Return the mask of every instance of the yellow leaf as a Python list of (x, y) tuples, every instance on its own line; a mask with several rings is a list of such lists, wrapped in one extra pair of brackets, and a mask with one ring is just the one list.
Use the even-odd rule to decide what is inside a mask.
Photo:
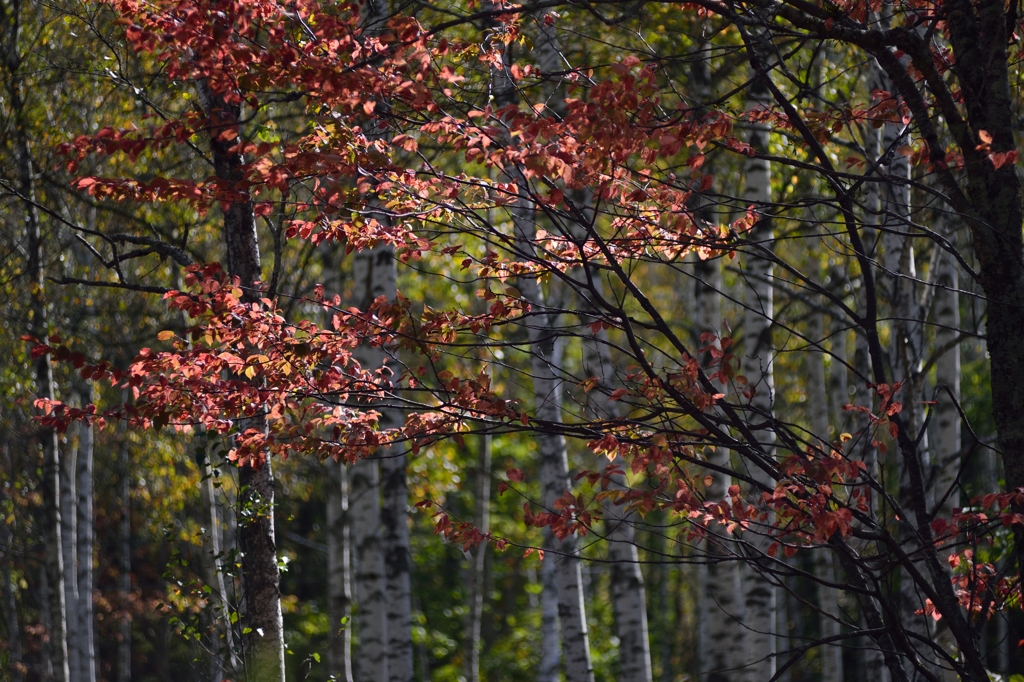
[(158, 340), (165, 341), (171, 339), (175, 337), (175, 332), (168, 330), (160, 331), (157, 336)]

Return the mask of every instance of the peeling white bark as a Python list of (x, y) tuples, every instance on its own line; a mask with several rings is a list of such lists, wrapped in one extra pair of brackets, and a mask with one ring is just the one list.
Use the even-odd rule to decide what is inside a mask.
[[(652, 673), (644, 582), (635, 541), (634, 514), (624, 513), (622, 508), (608, 497), (601, 502), (611, 571), (611, 585), (616, 635), (619, 640), (619, 670), (617, 679), (621, 682), (652, 682)], [(606, 330), (602, 329), (583, 341), (583, 375), (587, 378), (598, 378), (598, 382), (587, 394), (587, 412), (590, 419), (613, 421), (620, 418), (620, 403), (611, 401), (609, 395), (613, 388), (614, 373)], [(610, 476), (610, 489), (625, 490), (628, 484), (623, 473)], [(595, 270), (589, 275), (597, 294), (603, 297), (600, 273)], [(621, 457), (617, 456), (610, 462), (601, 464), (625, 469), (627, 465)], [(584, 315), (580, 322), (589, 325), (593, 320)]]
[[(760, 212), (760, 219), (750, 231), (743, 266), (745, 272), (744, 303), (745, 309), (741, 369), (749, 382), (748, 386), (753, 392), (750, 402), (751, 421), (769, 420), (772, 416), (774, 399), (772, 325), (774, 312), (772, 279), (773, 267), (764, 252), (772, 248), (774, 233), (768, 206), (771, 200), (770, 162), (757, 158), (747, 158), (744, 164), (745, 189), (743, 201)], [(741, 568), (742, 591), (744, 604), (743, 629), (742, 679), (752, 682), (760, 682), (775, 675), (777, 588), (757, 570), (756, 564), (748, 561)], [(752, 123), (748, 125), (747, 141), (756, 151), (767, 152), (770, 130), (765, 124)], [(771, 98), (758, 78), (751, 86), (747, 107), (748, 111), (764, 107)], [(745, 539), (753, 555), (763, 554), (769, 543), (762, 530), (746, 533)], [(775, 433), (766, 429), (758, 434), (763, 448), (773, 457)], [(770, 478), (758, 467), (750, 466), (747, 471), (760, 484), (771, 485)]]
[[(61, 530), (63, 565), (63, 583), (66, 602), (65, 607), (67, 622), (67, 637), (69, 682), (81, 682), (81, 642), (78, 613), (79, 601), (77, 576), (78, 564), (76, 549), (77, 529), (76, 459), (80, 451), (81, 435), (78, 450), (66, 450), (61, 461), (60, 486)], [(78, 431), (83, 432), (87, 427), (80, 425)]]
[[(954, 509), (960, 507), (961, 431), (961, 418), (954, 399), (960, 399), (960, 349), (958, 336), (960, 327), (959, 302), (959, 275), (956, 262), (950, 254), (942, 254), (938, 259), (934, 293), (935, 347), (943, 354), (937, 359), (935, 379), (938, 403), (935, 407), (937, 441), (934, 448), (936, 473), (934, 485), (938, 518), (950, 521)], [(955, 640), (946, 623), (941, 620), (937, 625), (936, 639), (946, 651), (956, 657), (957, 651)], [(943, 682), (956, 682), (957, 676), (943, 667), (942, 676)], [(940, 552), (940, 559), (948, 558), (950, 550)]]
[[(558, 682), (561, 659), (561, 645), (558, 616), (558, 589), (555, 579), (555, 566), (556, 558), (553, 553), (546, 553), (541, 565), (541, 593), (540, 597), (541, 619), (541, 655), (537, 678), (538, 682)], [(547, 535), (546, 545), (550, 545), (550, 534)]]
[[(389, 682), (389, 600), (385, 561), (384, 532), (380, 500), (381, 486), (379, 459), (388, 455), (387, 450), (383, 450), (375, 456), (358, 461), (350, 467), (350, 508), (355, 565), (354, 571), (359, 645), (359, 652), (354, 668), (358, 680)], [(352, 302), (361, 309), (367, 308), (378, 296), (394, 297), (396, 276), (393, 248), (388, 246), (354, 252), (352, 277), (356, 287)], [(380, 349), (361, 343), (354, 356), (365, 369), (377, 369), (383, 364), (383, 355)]]
[[(567, 682), (593, 682), (594, 676), (590, 653), (579, 557), (575, 536), (571, 535), (563, 539), (552, 538), (550, 556), (554, 561), (554, 572), (558, 595), (558, 610)], [(534, 420), (555, 424), (561, 421), (562, 383), (556, 372), (562, 365), (562, 343), (554, 332), (559, 316), (547, 310), (543, 293), (537, 281), (529, 276), (517, 280), (523, 298), (538, 315), (525, 321), (530, 342), (530, 362), (533, 381)], [(546, 509), (553, 509), (554, 502), (571, 488), (565, 438), (559, 434), (539, 433), (536, 438), (540, 455), (540, 475), (543, 494), (542, 503)], [(525, 249), (530, 249), (536, 229), (531, 209), (518, 205), (512, 209), (517, 238)], [(518, 178), (521, 195), (529, 191), (524, 179)]]
[[(593, 682), (594, 676), (590, 650), (579, 555), (575, 536), (570, 535), (563, 539), (548, 537), (549, 547), (543, 563), (551, 562), (558, 599), (558, 619), (561, 636), (564, 667), (567, 682)], [(555, 332), (560, 315), (547, 308), (544, 294), (537, 280), (531, 277), (522, 277), (516, 280), (523, 299), (535, 314), (524, 321), (530, 343), (530, 366), (533, 383), (533, 420), (555, 424), (562, 421), (562, 382), (557, 373), (562, 364), (563, 343)], [(553, 509), (554, 502), (571, 488), (565, 438), (559, 434), (541, 433), (537, 435), (543, 507)], [(510, 179), (517, 184), (520, 197), (510, 208), (516, 239), (525, 252), (530, 252), (536, 232), (535, 218), (528, 181), (516, 170), (510, 170)], [(507, 72), (510, 66), (507, 53), (504, 64), (492, 70), (492, 80), (497, 106), (503, 106), (514, 101), (514, 85)], [(559, 50), (552, 29), (541, 23), (539, 42), (544, 44), (538, 54), (545, 59), (540, 71), (552, 73)]]
[(328, 591), (329, 631), (328, 674), (344, 682), (353, 682), (351, 653), (351, 605), (352, 599), (351, 576), (351, 537), (348, 523), (349, 503), (347, 472), (344, 464), (328, 460), (324, 465), (327, 470), (326, 484), (327, 507), (326, 511), (328, 558)]

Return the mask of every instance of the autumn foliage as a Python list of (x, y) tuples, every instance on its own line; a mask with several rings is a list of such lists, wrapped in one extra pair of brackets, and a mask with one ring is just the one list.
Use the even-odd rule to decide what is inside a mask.
[[(140, 429), (199, 430), (231, 439), (230, 461), (258, 469), (268, 458), (307, 457), (354, 463), (389, 445), (413, 452), (472, 433), (556, 434), (586, 445), (599, 465), (585, 467), (550, 509), (527, 501), (522, 521), (562, 538), (594, 532), (605, 502), (641, 515), (663, 512), (680, 521), (693, 547), (749, 542), (735, 553), (754, 565), (779, 570), (800, 550), (836, 551), (847, 573), (871, 564), (852, 548), (877, 540), (903, 569), (920, 566), (900, 552), (927, 549), (952, 567), (947, 580), (967, 618), (985, 617), (1021, 599), (1017, 573), (976, 558), (974, 543), (988, 541), (993, 528), (1023, 525), (1024, 492), (991, 493), (946, 517), (913, 510), (880, 479), (864, 451), (915, 458), (920, 435), (904, 428), (906, 385), (872, 357), (872, 375), (858, 377), (870, 400), (844, 406), (858, 429), (813, 435), (787, 415), (759, 411), (753, 398), (770, 387), (741, 371), (740, 341), (726, 328), (687, 339), (680, 333), (672, 308), (651, 299), (642, 283), (656, 268), (734, 259), (745, 252), (784, 262), (753, 236), (775, 209), (731, 198), (710, 168), (776, 157), (746, 141), (749, 127), (770, 128), (803, 154), (792, 172), (816, 172), (836, 198), (834, 240), (862, 278), (873, 267), (857, 234), (851, 173), (874, 161), (847, 150), (842, 170), (835, 170), (828, 152), (845, 131), (909, 124), (921, 116), (906, 96), (877, 88), (840, 108), (799, 111), (778, 91), (775, 104), (703, 106), (672, 87), (661, 61), (629, 55), (597, 68), (536, 63), (539, 49), (510, 59), (514, 46), (554, 41), (560, 14), (501, 2), (470, 5), (470, 14), (442, 22), (399, 12), (370, 24), (358, 3), (192, 0), (143, 2), (109, 1), (125, 40), (175, 88), (207, 92), (244, 112), (241, 123), (189, 103), (161, 118), (149, 113), (132, 126), (79, 136), (61, 148), (68, 172), (95, 158), (155, 159), (169, 148), (200, 147), (205, 136), (244, 158), (241, 178), (78, 176), (73, 186), (99, 201), (187, 204), (201, 214), (251, 202), (254, 216), (278, 226), (283, 239), (359, 251), (388, 244), (414, 277), (449, 277), (476, 289), (467, 304), (380, 297), (362, 309), (323, 287), (297, 303), (304, 315), (287, 317), (269, 281), (249, 288), (214, 264), (188, 265), (183, 287), (163, 295), (170, 312), (189, 320), (182, 329), (164, 332), (124, 370), (53, 338), (37, 341), (33, 353), (71, 364), (83, 378), (131, 391), (128, 403), (110, 407), (41, 400), (42, 424), (63, 431), (73, 422), (123, 422)], [(552, 421), (490, 375), (506, 352), (523, 352), (522, 331), (550, 310), (523, 292), (525, 281), (550, 294), (573, 320), (558, 331), (569, 343), (605, 345), (623, 366), (611, 376), (591, 376), (587, 367), (558, 368), (559, 378), (581, 406), (599, 398), (616, 409)], [(969, 148), (945, 151), (924, 134), (889, 150), (925, 173), (958, 172), (985, 159), (994, 173), (1016, 164), (1018, 155), (982, 128)], [(866, 21), (869, 3), (822, 4), (794, 24), (824, 35)], [(507, 540), (479, 530), (428, 499), (414, 501), (436, 515), (436, 531), (468, 550), (486, 541), (503, 550)], [(874, 309), (850, 305), (851, 318), (880, 349)], [(921, 82), (949, 71), (954, 61), (948, 50), (935, 50), (931, 73), (913, 73)], [(705, 3), (683, 9), (699, 21), (732, 14), (730, 7)], [(383, 350), (387, 362), (363, 367), (354, 354), (360, 343)], [(931, 594), (924, 614), (938, 619), (956, 609)], [(385, 428), (378, 419), (384, 406), (404, 411), (404, 424)], [(528, 482), (515, 468), (498, 487), (502, 495)], [(757, 39), (737, 33), (737, 50), (748, 47), (758, 69)], [(708, 218), (710, 200), (729, 204), (728, 219)], [(722, 472), (732, 477), (723, 496), (709, 492)], [(913, 532), (893, 530), (913, 515)], [(723, 451), (725, 465), (710, 464)]]

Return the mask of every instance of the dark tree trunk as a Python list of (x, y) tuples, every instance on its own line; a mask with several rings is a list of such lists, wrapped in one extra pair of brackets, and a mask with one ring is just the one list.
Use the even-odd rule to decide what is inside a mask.
[[(249, 513), (241, 513), (238, 536), (242, 559), (247, 635), (243, 642), (246, 657), (245, 670), (249, 682), (275, 682), (284, 680), (284, 642), (274, 524), (274, 486), (271, 462), (268, 458), (262, 466), (239, 466), (240, 508)], [(243, 292), (243, 300), (254, 302), (261, 296), (255, 284), (262, 280), (260, 258), (252, 200), (249, 191), (237, 188), (244, 182), (243, 157), (236, 148), (241, 114), (241, 104), (229, 103), (225, 94), (212, 92), (208, 83), (204, 81), (197, 87), (209, 122), (210, 143), (217, 179), (232, 185), (236, 194), (224, 209), (224, 230), (228, 275), (239, 278)], [(255, 415), (238, 425), (240, 431), (250, 428), (266, 429), (264, 415)]]
[[(6, 629), (11, 682), (22, 682), (23, 676), (21, 668), (22, 660), (21, 634), (17, 610), (17, 604), (11, 570), (13, 558), (12, 551), (14, 540), (14, 524), (2, 523), (0, 527), (0, 535), (3, 539), (2, 549), (3, 553), (2, 565), (3, 595), (4, 625)], [(14, 480), (14, 473), (8, 444), (4, 443), (2, 447), (6, 475), (10, 481)], [(0, 486), (0, 501), (4, 493), (4, 489)]]

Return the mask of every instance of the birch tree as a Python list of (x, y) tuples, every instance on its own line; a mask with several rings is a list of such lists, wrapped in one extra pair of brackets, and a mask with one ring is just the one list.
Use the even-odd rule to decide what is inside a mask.
[(329, 672), (345, 682), (353, 682), (351, 638), (352, 591), (351, 584), (351, 534), (349, 520), (349, 493), (348, 473), (343, 463), (330, 461), (324, 463), (327, 470), (326, 485), (327, 506), (326, 513), (328, 540), (328, 572), (329, 648), (328, 658)]
[[(758, 212), (758, 219), (749, 233), (744, 265), (744, 317), (742, 370), (748, 381), (750, 415), (753, 420), (765, 419), (770, 421), (774, 411), (774, 396), (772, 326), (774, 316), (771, 257), (774, 234), (771, 213), (771, 165), (766, 159), (754, 157), (745, 161), (743, 169), (745, 184), (742, 198)], [(757, 569), (762, 560), (761, 554), (767, 547), (760, 530), (754, 529), (749, 541), (751, 556), (743, 565), (741, 584), (744, 602), (743, 621), (743, 677), (751, 682), (775, 675), (777, 587)], [(770, 128), (758, 119), (771, 100), (764, 71), (768, 59), (773, 59), (766, 34), (760, 29), (748, 39), (748, 49), (753, 56), (754, 73), (747, 91), (747, 141), (754, 150), (767, 156)], [(760, 431), (759, 438), (770, 456), (776, 434), (769, 428)], [(749, 473), (758, 484), (767, 485), (770, 481), (762, 469), (752, 466)]]
[[(725, 526), (715, 523), (702, 548), (709, 558), (699, 571), (700, 587), (699, 672), (701, 680), (737, 680), (735, 655), (738, 648), (742, 651), (744, 632), (736, 625), (742, 622), (744, 604), (740, 597), (741, 593), (739, 564)], [(721, 259), (698, 257), (694, 261), (694, 289), (693, 314), (696, 324), (697, 340), (701, 346), (720, 351), (723, 319), (722, 294), (724, 285)], [(702, 38), (697, 44), (696, 55), (691, 71), (695, 99), (702, 115), (708, 114), (704, 103), (711, 101), (713, 80), (710, 64), (712, 44)], [(732, 478), (722, 471), (730, 468), (730, 452), (723, 447), (708, 450), (708, 459), (716, 467), (706, 494), (707, 501), (720, 502), (729, 498), (727, 492), (733, 483)], [(710, 245), (714, 243), (718, 217), (712, 209), (711, 200), (702, 193), (696, 197), (695, 215), (700, 223), (701, 236)], [(705, 367), (714, 362), (710, 350), (701, 359)], [(706, 26), (701, 25), (701, 33), (706, 32)]]
[(61, 460), (60, 491), (62, 554), (64, 570), (63, 585), (66, 600), (65, 611), (68, 627), (67, 635), (69, 678), (72, 682), (81, 682), (81, 658), (83, 645), (78, 612), (80, 604), (78, 585), (77, 526), (76, 458), (81, 454), (81, 435), (78, 450), (66, 450)]
[[(486, 588), (485, 576), (487, 543), (478, 546), (476, 550), (468, 555), (470, 579), (466, 633), (466, 677), (469, 682), (480, 682), (481, 631)], [(491, 485), (492, 439), (488, 433), (479, 437), (477, 464), (475, 475), (476, 479), (474, 490), (474, 524), (481, 533), (486, 535), (490, 529), (490, 489)]]
[[(918, 466), (927, 471), (931, 469), (922, 403), (924, 391), (921, 367), (924, 351), (924, 323), (919, 302), (921, 292), (916, 283), (918, 276), (914, 240), (904, 233), (912, 218), (910, 183), (911, 177), (909, 159), (899, 151), (906, 128), (890, 122), (883, 127), (882, 143), (883, 165), (887, 180), (882, 197), (881, 229), (884, 254), (885, 276), (891, 320), (890, 353), (889, 358), (894, 378), (904, 384), (911, 403), (906, 411), (906, 427), (920, 441), (915, 456), (920, 460)], [(916, 615), (923, 607), (919, 594), (908, 575), (903, 572), (900, 583), (900, 604), (904, 621), (914, 625), (916, 634), (927, 639), (930, 635), (928, 620)], [(905, 462), (899, 462), (901, 502), (906, 503), (912, 494), (913, 484), (910, 479), (911, 467)], [(906, 542), (915, 542), (911, 531), (906, 538)]]
[[(550, 562), (558, 598), (558, 620), (566, 679), (570, 682), (592, 682), (594, 676), (591, 658), (578, 547), (574, 536), (556, 537), (546, 528), (545, 546), (549, 548), (543, 562)], [(525, 324), (531, 350), (529, 357), (535, 418), (550, 423), (562, 422), (562, 379), (558, 374), (565, 346), (556, 331), (561, 319), (556, 306), (549, 309), (544, 292), (536, 279), (525, 277), (518, 280), (519, 289), (536, 313), (535, 318)], [(556, 501), (571, 490), (566, 442), (561, 435), (549, 435), (538, 438), (543, 507), (553, 509)], [(537, 227), (531, 199), (532, 189), (521, 171), (513, 171), (512, 179), (516, 184), (519, 200), (510, 212), (516, 240), (520, 240), (528, 257)], [(507, 107), (515, 98), (509, 54), (505, 51), (492, 74), (497, 104)], [(559, 51), (551, 32), (542, 28), (540, 37), (543, 47), (545, 73), (553, 72)]]
[[(566, 677), (569, 682), (588, 682), (593, 680), (593, 668), (590, 655), (588, 627), (586, 622), (579, 554), (574, 535), (563, 538), (551, 538), (551, 552), (545, 556), (545, 561), (552, 561), (555, 582), (557, 586), (559, 623)], [(562, 349), (553, 330), (557, 328), (557, 316), (548, 312), (527, 327), (532, 350), (530, 357), (536, 418), (555, 423), (561, 420), (561, 381), (554, 371), (560, 366)], [(544, 507), (550, 510), (571, 487), (565, 441), (562, 436), (546, 436), (538, 439)], [(545, 310), (544, 296), (537, 282), (531, 279), (520, 279), (519, 289), (536, 310)], [(519, 238), (529, 239), (534, 228), (532, 218), (521, 213), (513, 217)]]
[[(42, 226), (36, 200), (37, 172), (32, 154), (23, 69), (23, 46), (20, 34), (24, 18), (19, 5), (10, 6), (0, 2), (0, 25), (4, 25), (4, 57), (7, 76), (6, 90), (13, 116), (13, 132), (17, 169), (17, 187), (22, 204), (26, 238), (27, 266), (25, 273), (31, 299), (30, 334), (39, 339), (45, 339), (50, 333), (45, 267), (46, 254)], [(63, 551), (61, 501), (61, 460), (57, 432), (51, 428), (40, 428), (37, 433), (42, 465), (42, 520), (43, 532), (47, 612), (49, 658), (43, 678), (61, 682), (70, 680), (67, 637), (67, 611), (65, 595), (65, 569)], [(48, 356), (34, 359), (35, 398), (52, 400), (56, 397), (52, 368)]]
[(541, 642), (540, 660), (537, 673), (537, 682), (558, 682), (561, 665), (561, 637), (559, 623), (559, 595), (555, 572), (557, 560), (551, 536), (546, 536), (544, 542), (545, 555), (541, 563), (541, 572), (540, 576), (541, 588), (540, 598), (541, 622), (540, 634)]
[[(831, 640), (822, 646), (821, 664), (822, 682), (843, 682), (842, 648), (837, 640), (841, 634), (841, 615), (838, 600), (838, 591), (828, 585), (839, 583), (832, 555), (826, 552), (818, 552), (815, 556), (815, 568), (820, 581), (817, 591), (820, 636), (824, 640)], [(826, 390), (830, 383), (826, 377), (825, 352), (809, 348), (807, 353), (810, 418), (812, 446), (823, 449), (832, 448), (828, 438), (829, 430), (829, 402)], [(824, 344), (825, 330), (824, 315), (819, 311), (811, 311), (810, 324), (807, 336), (807, 344)]]
[[(411, 594), (408, 516), (408, 496), (406, 476), (407, 456), (402, 445), (395, 445), (379, 453), (379, 476), (382, 500), (380, 512), (385, 583), (387, 678), (390, 682), (411, 682), (414, 670), (411, 631)], [(394, 247), (385, 245), (371, 249), (365, 267), (365, 284), (354, 268), (353, 275), (356, 288), (366, 287), (363, 301), (367, 304), (382, 296), (391, 301), (395, 299), (397, 289)], [(384, 29), (390, 10), (386, 0), (376, 0), (367, 3), (362, 19), (364, 34), (372, 36), (377, 35)], [(380, 425), (384, 428), (399, 428), (403, 421), (400, 409), (393, 406), (381, 411)], [(366, 350), (368, 363), (361, 362), (362, 366), (376, 370), (382, 366), (383, 354)], [(368, 219), (386, 223), (389, 218), (382, 212), (376, 212), (371, 208), (367, 215)], [(386, 110), (388, 104), (385, 100), (377, 105)]]
[[(384, 530), (382, 526), (380, 495), (381, 478), (378, 456), (358, 460), (350, 469), (350, 508), (355, 567), (354, 576), (359, 642), (359, 651), (355, 673), (358, 679), (388, 681), (390, 676), (389, 602), (385, 561)], [(354, 297), (360, 309), (365, 309), (379, 296), (393, 296), (395, 289), (394, 251), (385, 245), (353, 253), (352, 280), (356, 289)], [(378, 369), (383, 363), (383, 352), (362, 343), (355, 352), (361, 367)], [(381, 415), (390, 414), (385, 407)]]
[[(934, 450), (936, 513), (944, 517), (962, 505), (961, 496), (963, 468), (961, 458), (961, 418), (958, 404), (961, 394), (960, 329), (959, 289), (960, 285), (958, 265), (949, 254), (941, 253), (938, 258), (934, 280), (935, 353), (939, 354), (935, 362), (935, 417), (937, 437)], [(956, 655), (956, 643), (945, 623), (939, 623), (935, 637), (950, 655)], [(955, 676), (947, 669), (942, 670), (943, 681), (955, 682)], [(946, 220), (940, 214), (936, 221), (940, 229), (945, 226)]]

